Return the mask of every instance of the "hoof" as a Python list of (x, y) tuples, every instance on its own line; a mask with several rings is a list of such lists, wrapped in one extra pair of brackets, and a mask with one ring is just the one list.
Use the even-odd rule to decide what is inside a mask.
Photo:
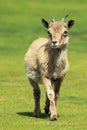
[(39, 110), (35, 110), (33, 114), (33, 116), (39, 118), (41, 113), (41, 111)]
[(52, 115), (54, 116), (50, 117), (50, 120), (53, 121), (57, 120), (57, 115)]
[(40, 116), (40, 114), (33, 113), (33, 116), (39, 118)]

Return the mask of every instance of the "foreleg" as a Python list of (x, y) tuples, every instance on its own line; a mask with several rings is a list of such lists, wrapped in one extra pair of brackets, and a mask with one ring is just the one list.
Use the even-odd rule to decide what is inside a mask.
[(42, 77), (44, 78), (42, 78), (43, 82), (43, 83), (45, 87), (48, 99), (49, 99), (50, 103), (49, 110), (50, 108), (50, 115), (51, 113), (50, 118), (52, 120), (56, 120), (57, 118), (57, 114), (55, 102), (55, 94), (53, 89), (51, 83), (50, 79)]

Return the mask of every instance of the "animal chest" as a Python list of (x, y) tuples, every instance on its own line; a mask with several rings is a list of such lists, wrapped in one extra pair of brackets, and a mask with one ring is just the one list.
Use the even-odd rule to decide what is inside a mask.
[(67, 57), (62, 56), (64, 55), (60, 55), (57, 57), (53, 57), (50, 62), (52, 63), (49, 63), (48, 70), (48, 72), (51, 78), (54, 79), (60, 78), (64, 76), (66, 73), (68, 69), (68, 62), (66, 58)]
[(62, 50), (61, 52), (57, 50), (52, 50), (48, 51), (47, 52), (45, 51), (44, 55), (39, 55), (38, 60), (38, 66), (39, 64), (38, 69), (40, 73), (40, 75), (41, 75), (45, 77), (48, 77), (50, 79), (54, 79), (54, 80), (58, 78), (64, 77), (68, 69), (68, 65), (67, 54), (66, 50)]

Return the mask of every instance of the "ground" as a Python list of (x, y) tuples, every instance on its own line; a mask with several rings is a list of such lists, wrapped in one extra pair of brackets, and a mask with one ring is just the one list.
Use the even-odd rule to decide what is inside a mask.
[[(35, 1), (35, 0), (30, 1), (24, 0), (0, 0), (0, 130), (25, 130), (23, 129), (30, 130), (37, 130), (37, 128), (43, 130), (47, 129), (48, 130), (56, 130), (57, 128), (60, 130), (87, 130), (87, 72), (87, 42), (86, 44), (87, 38), (87, 19), (86, 15), (87, 9), (87, 0), (82, 1), (82, 0), (77, 1), (73, 0), (73, 2), (69, 1), (59, 0), (52, 1), (54, 0), (39, 0)], [(68, 55), (70, 66), (70, 70), (67, 75), (62, 85), (59, 102), (58, 111), (60, 116), (57, 121), (53, 122), (49, 121), (49, 117), (46, 117), (44, 113), (45, 91), (43, 86), (40, 84), (41, 92), (41, 107), (42, 113), (40, 119), (32, 117), (32, 114), (34, 105), (34, 101), (32, 93), (32, 89), (28, 81), (25, 73), (24, 62), (24, 56), (31, 42), (40, 36), (43, 37), (47, 37), (47, 33), (46, 33), (44, 28), (41, 23), (41, 18), (45, 18), (46, 20), (51, 21), (51, 17), (54, 16), (56, 20), (60, 20), (65, 14), (70, 14), (66, 21), (73, 19), (75, 20), (75, 24), (70, 31), (70, 43), (68, 46)]]

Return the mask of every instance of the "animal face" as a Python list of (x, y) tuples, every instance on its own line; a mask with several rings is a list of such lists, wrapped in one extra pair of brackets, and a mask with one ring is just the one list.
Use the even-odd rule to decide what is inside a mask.
[(68, 29), (67, 24), (66, 24), (62, 22), (57, 22), (53, 23), (50, 23), (49, 26), (48, 31), (47, 29), (49, 37), (51, 41), (51, 47), (54, 48), (59, 48), (68, 42), (69, 37), (68, 36)]
[(43, 19), (42, 20), (43, 25), (47, 28), (47, 30), (49, 37), (52, 49), (53, 48), (61, 48), (63, 46), (68, 43), (69, 37), (68, 36), (69, 28), (71, 28), (74, 23), (74, 20), (70, 20), (68, 23), (68, 24), (63, 21), (56, 22), (54, 21), (49, 24), (48, 22)]

